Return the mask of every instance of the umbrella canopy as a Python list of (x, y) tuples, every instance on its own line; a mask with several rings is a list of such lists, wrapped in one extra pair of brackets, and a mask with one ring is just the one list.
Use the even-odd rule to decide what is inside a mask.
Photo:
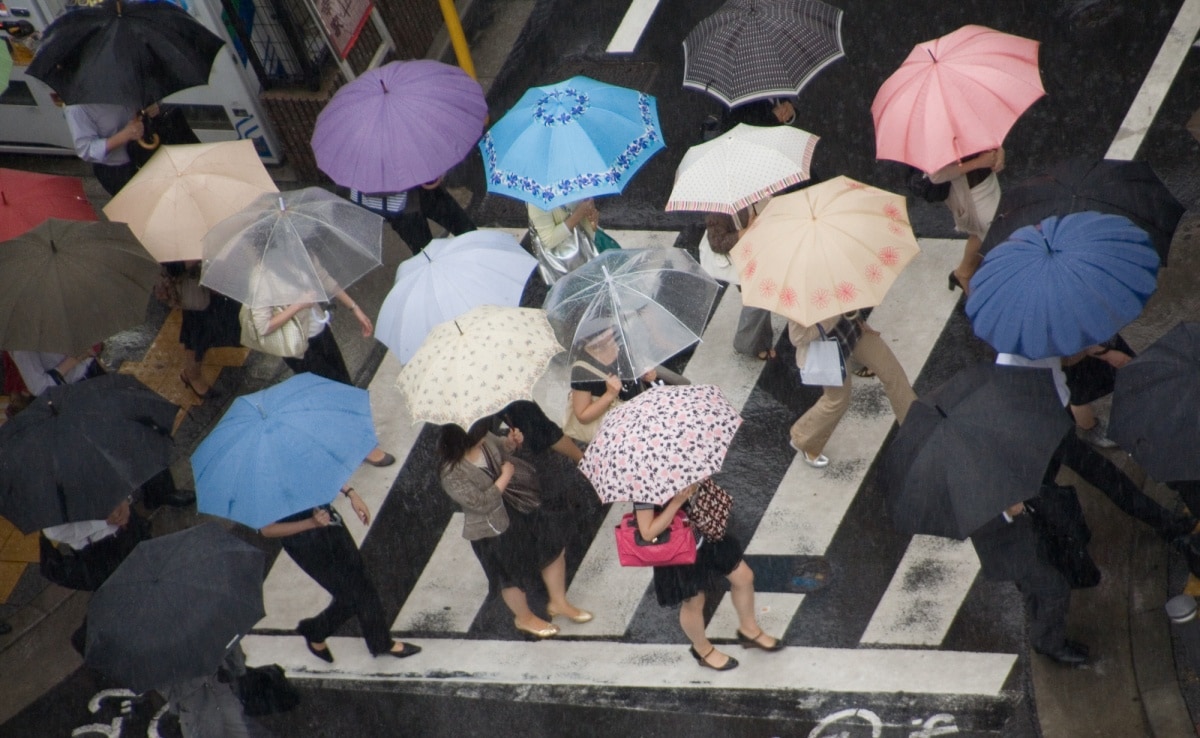
[(82, 180), (78, 178), (45, 174), (0, 168), (0, 241), (9, 240), (25, 233), (52, 217), (65, 220), (88, 221), (98, 220), (95, 211), (84, 193)]
[(231, 519), (257, 529), (292, 514), (329, 502), (377, 444), (367, 391), (304, 372), (259, 392), (237, 397), (191, 457), (196, 486), (198, 511)]
[(622, 379), (633, 380), (700, 340), (719, 286), (686, 251), (673, 248), (649, 248), (606, 251), (558, 280), (548, 294), (544, 306), (549, 320), (563, 346), (570, 350), (569, 361), (574, 363), (590, 339), (608, 329), (612, 329), (619, 348), (616, 371)]
[(1194, 450), (1200, 445), (1200, 322), (1179, 323), (1117, 372), (1108, 435), (1132, 455), (1151, 477), (1162, 482), (1200, 480), (1200, 460)]
[(201, 284), (252, 307), (279, 306), (305, 302), (324, 302), (331, 298), (381, 263), (382, 217), (314, 186), (300, 190), (260, 195), (245, 208), (215, 225), (203, 239), (205, 265)]
[(1049, 370), (981, 363), (960, 372), (943, 385), (914, 402), (904, 422), (883, 455), (880, 476), (895, 527), (902, 532), (963, 539), (1010, 506), (1035, 495), (1052, 456), (1072, 424), (1059, 399)]
[(139, 543), (93, 596), (88, 605), (85, 663), (136, 692), (165, 688), (174, 683), (215, 674), (228, 650), (265, 615), (262, 592), (265, 563), (264, 552), (224, 530), (217, 523), (209, 522)]
[(513, 197), (546, 210), (590, 197), (621, 192), (638, 169), (664, 146), (654, 97), (638, 91), (603, 83), (587, 77), (577, 76), (556, 84), (530, 88), (504, 117), (497, 121), (478, 144), (483, 155), (488, 191)]
[(665, 209), (669, 211), (688, 210), (734, 214), (749, 205), (788, 186), (809, 179), (813, 153), (819, 136), (788, 126), (761, 127), (741, 124), (716, 139), (691, 147), (685, 154), (676, 172), (675, 183)]
[(13, 61), (7, 44), (0, 44), (0, 94), (3, 94), (7, 89), (10, 81), (13, 65)]
[(104, 519), (128, 495), (168, 465), (172, 441), (170, 434), (178, 408), (128, 374), (109, 374), (74, 384), (51, 387), (28, 407), (0, 427), (0, 514), (26, 533), (67, 522)]
[(920, 250), (908, 219), (905, 197), (859, 183), (843, 175), (800, 191), (773, 198), (729, 254), (740, 275), (744, 305), (769, 309), (807, 326), (834, 315), (879, 304), (898, 275)]
[(201, 259), (203, 255), (203, 238), (213, 226), (250, 205), (258, 195), (277, 192), (277, 187), (262, 163), (251, 140), (238, 140), (225, 142), (162, 146), (154, 155), (103, 209), (110, 220), (127, 223), (146, 248), (160, 262)]
[(1139, 315), (1155, 288), (1159, 261), (1147, 233), (1120, 216), (1088, 212), (1044, 219), (1039, 225), (1019, 228), (1003, 245), (989, 253), (971, 280), (971, 292), (965, 307), (976, 334), (998, 350), (1034, 359), (1071, 355), (1106, 340)]
[(402, 364), (410, 361), (434, 326), (457, 317), (478, 305), (518, 307), (526, 283), (537, 261), (522, 248), (513, 236), (497, 230), (475, 230), (453, 238), (434, 239), (417, 257), (403, 261), (397, 270), (395, 283), (382, 304), (376, 327), (376, 337), (396, 354)]
[(876, 132), (876, 158), (904, 162), (930, 173), (972, 154), (999, 147), (1019, 116), (1045, 94), (1038, 67), (1039, 42), (970, 24), (940, 38), (917, 45), (902, 64), (881, 86), (871, 106)]
[(497, 412), (513, 401), (531, 398), (534, 385), (545, 371), (550, 361), (561, 349), (543, 312), (535, 309), (484, 305), (476, 307), (454, 319), (434, 327), (421, 347), (401, 371), (396, 384), (404, 394), (415, 423), (455, 424), (467, 429), (477, 420)]
[(689, 33), (684, 42), (684, 87), (709, 93), (730, 107), (761, 99), (796, 95), (821, 70), (844, 55), (841, 37), (842, 11), (819, 0), (729, 0), (712, 15), (704, 19)]
[(983, 255), (1007, 239), (1017, 228), (1036, 224), (1053, 215), (1064, 216), (1075, 212), (1092, 211), (1123, 216), (1150, 234), (1163, 266), (1167, 264), (1167, 257), (1174, 232), (1186, 209), (1170, 192), (1146, 162), (1107, 160), (1095, 160), (1079, 157), (1063, 163), (1047, 172), (1004, 191), (994, 218), (981, 248)]
[(318, 116), (311, 142), (317, 165), (337, 183), (367, 193), (395, 193), (435, 179), (462, 160), (480, 138), (488, 110), (481, 86), (460, 68), (432, 60), (396, 61), (367, 71), (339, 89)]
[(60, 16), (43, 31), (43, 39), (26, 73), (48, 84), (66, 104), (107, 103), (143, 108), (180, 90), (207, 84), (213, 62), (224, 41), (176, 4), (167, 2), (124, 2), (120, 0), (106, 0), (99, 5), (77, 8)]
[(124, 224), (105, 222), (81, 222), (50, 219), (23, 235), (0, 244), (0, 347), (6, 349), (76, 354), (118, 332), (144, 322), (147, 302), (161, 268)]
[(655, 387), (607, 413), (596, 435), (586, 450), (578, 468), (591, 482), (602, 502), (631, 501), (662, 504), (686, 487), (719, 471), (742, 418), (717, 386), (710, 385)]

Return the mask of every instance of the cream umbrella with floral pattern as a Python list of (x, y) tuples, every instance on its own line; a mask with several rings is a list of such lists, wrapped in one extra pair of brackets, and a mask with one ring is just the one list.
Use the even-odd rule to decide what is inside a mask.
[(542, 309), (484, 306), (474, 308), (455, 319), (435, 326), (409, 363), (405, 365), (396, 382), (406, 399), (415, 423), (457, 424), (465, 429), (480, 419), (497, 412), (515, 400), (531, 399), (533, 387), (555, 355), (563, 350)]
[(794, 193), (773, 198), (729, 254), (740, 275), (744, 305), (765, 308), (808, 326), (834, 315), (880, 304), (897, 276), (920, 250), (908, 219), (904, 197), (840, 176)]

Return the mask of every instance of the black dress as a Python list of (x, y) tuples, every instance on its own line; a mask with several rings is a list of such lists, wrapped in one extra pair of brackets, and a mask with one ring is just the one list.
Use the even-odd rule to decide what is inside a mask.
[[(570, 389), (587, 392), (596, 397), (602, 397), (608, 389), (605, 377), (611, 374), (618, 374), (618, 369), (615, 363), (610, 365), (601, 365), (584, 352), (579, 355), (578, 362), (582, 362), (594, 368), (594, 372), (578, 366), (571, 366)], [(622, 380), (622, 388), (617, 397), (622, 401), (627, 401), (632, 399), (648, 388), (649, 384), (640, 378), (632, 380)]]
[(510, 523), (508, 528), (499, 535), (472, 541), (471, 545), (491, 585), (499, 589), (515, 587), (525, 591), (542, 586), (541, 571), (556, 560), (565, 549), (566, 535), (562, 528), (553, 524), (549, 516), (540, 507), (529, 513), (521, 513), (505, 500), (504, 504)]
[[(743, 545), (728, 531), (720, 541), (710, 541), (697, 533), (697, 556), (695, 564), (652, 568), (656, 598), (661, 607), (674, 607), (702, 592), (717, 590), (724, 586), (724, 581), (743, 559)], [(638, 503), (634, 503), (634, 509), (654, 509), (656, 516), (663, 511), (664, 507)]]
[[(1085, 405), (1113, 393), (1117, 369), (1101, 358), (1089, 355), (1072, 365), (1063, 368), (1070, 395), (1070, 404), (1078, 406)], [(1137, 354), (1119, 334), (1103, 344), (1107, 348), (1125, 353), (1134, 358)]]

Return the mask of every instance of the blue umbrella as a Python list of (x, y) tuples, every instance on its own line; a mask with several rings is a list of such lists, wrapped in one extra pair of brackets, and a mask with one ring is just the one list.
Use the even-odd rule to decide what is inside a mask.
[(279, 519), (316, 506), (329, 503), (377, 443), (367, 391), (305, 372), (259, 392), (238, 397), (191, 457), (200, 512), (222, 516), (258, 529)]
[(1125, 217), (1089, 211), (1044, 219), (1038, 224), (1017, 229), (1005, 242), (989, 253), (971, 281), (966, 310), (976, 334), (999, 351), (1034, 359), (1075, 354), (1090, 345), (1105, 341), (1137, 316), (1155, 289), (1159, 259), (1149, 235)]
[(483, 155), (488, 192), (503, 194), (548, 209), (590, 197), (621, 192), (632, 175), (655, 153), (665, 147), (659, 124), (655, 98), (635, 90), (602, 83), (588, 77), (576, 76), (560, 83), (529, 89), (509, 112), (486, 133), (478, 145)]

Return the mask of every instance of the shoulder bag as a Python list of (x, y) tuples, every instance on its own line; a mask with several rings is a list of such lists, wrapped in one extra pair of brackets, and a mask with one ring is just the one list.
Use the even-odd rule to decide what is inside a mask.
[(710, 478), (706, 478), (700, 484), (695, 494), (688, 502), (690, 522), (705, 538), (715, 541), (722, 540), (726, 532), (733, 505), (732, 497)]
[[(241, 327), (241, 344), (254, 350), (279, 357), (300, 358), (307, 352), (308, 338), (297, 315), (290, 319), (275, 331), (265, 336), (259, 334), (250, 306), (243, 306), (238, 314)], [(272, 308), (273, 315), (277, 315), (284, 308)]]
[(529, 232), (534, 254), (538, 262), (539, 270), (547, 285), (552, 286), (559, 278), (582, 265), (599, 254), (592, 237), (582, 225), (571, 230), (571, 235), (561, 244), (552, 250), (545, 246), (534, 226), (530, 222)]
[(810, 342), (807, 348), (805, 363), (800, 371), (802, 383), (807, 385), (826, 386), (842, 386), (845, 381), (845, 365), (839, 341), (835, 337), (827, 336), (823, 328), (818, 324), (821, 339)]
[(677, 566), (694, 564), (696, 560), (696, 540), (689, 520), (683, 510), (678, 510), (670, 527), (653, 540), (647, 541), (642, 538), (634, 513), (625, 514), (615, 529), (619, 561), (622, 566), (637, 567)]
[[(585, 443), (590, 443), (593, 439), (607, 413), (624, 402), (619, 397), (614, 399), (608, 410), (589, 422), (580, 421), (573, 410), (571, 391), (569, 391), (565, 418), (562, 424), (563, 432), (569, 437)], [(572, 372), (577, 367), (581, 368), (597, 377), (601, 382), (608, 378), (601, 372), (586, 362), (578, 361), (571, 366)]]
[[(522, 459), (510, 455), (508, 461), (514, 465), (514, 473), (502, 493), (503, 498), (519, 512), (528, 514), (541, 506), (540, 481), (534, 466)], [(485, 442), (483, 450), (492, 478), (498, 478), (502, 462)]]

